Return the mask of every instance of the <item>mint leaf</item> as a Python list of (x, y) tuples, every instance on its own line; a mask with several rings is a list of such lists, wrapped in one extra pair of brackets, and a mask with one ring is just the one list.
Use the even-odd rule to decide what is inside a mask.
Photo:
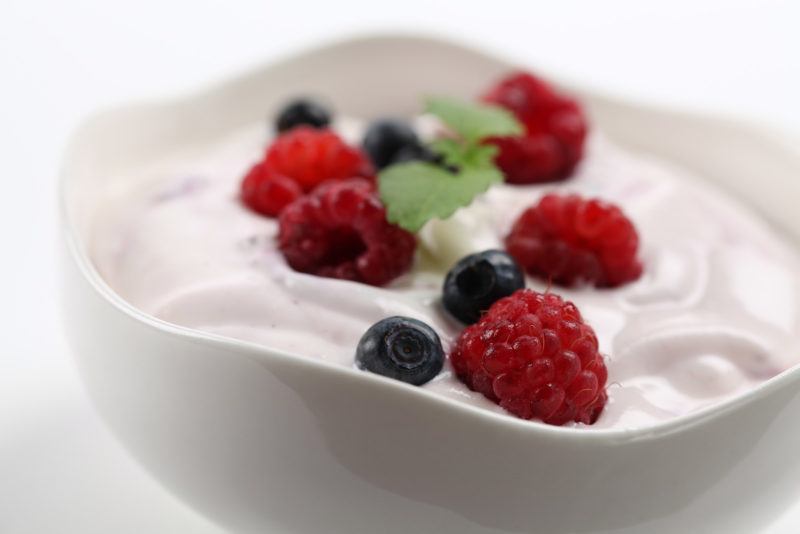
[(494, 168), (494, 157), (499, 151), (498, 147), (491, 145), (470, 145), (464, 152), (462, 157), (461, 164), (467, 167), (477, 168), (486, 167)]
[(476, 143), (485, 137), (521, 135), (524, 130), (522, 126), (512, 113), (500, 107), (491, 105), (467, 102), (456, 99), (443, 97), (432, 97), (427, 99), (425, 108), (426, 112), (436, 115), (447, 125), (457, 133), (468, 143)]
[(466, 148), (464, 144), (453, 139), (444, 138), (435, 140), (430, 143), (430, 146), (432, 150), (441, 156), (446, 164), (455, 166), (460, 164), (465, 158), (465, 150)]
[(452, 215), (458, 208), (468, 205), (476, 195), (483, 192), (494, 183), (502, 181), (503, 175), (494, 166), (464, 167), (456, 175), (433, 164), (412, 162), (390, 166), (379, 175), (379, 187), (381, 199), (387, 209), (387, 220), (415, 233), (429, 220), (435, 218), (445, 219)]
[(442, 157), (442, 165), (420, 162), (414, 162), (392, 165), (382, 171), (378, 178), (380, 197), (386, 208), (388, 221), (415, 233), (428, 221), (435, 218), (446, 219), (461, 207), (469, 205), (475, 196), (485, 191), (493, 184), (503, 180), (503, 175), (492, 162), (497, 152), (497, 146), (480, 144), (485, 137), (517, 135), (522, 134), (523, 128), (511, 113), (499, 107), (470, 103), (448, 98), (429, 98), (426, 104), (426, 111), (436, 115), (458, 135), (454, 138), (437, 139), (431, 143), (431, 148)]
[(466, 166), (471, 167), (484, 167), (493, 165), (493, 160), (498, 151), (497, 147), (493, 145), (465, 144), (456, 141), (452, 139), (440, 139), (432, 141), (430, 145), (432, 150), (442, 156), (446, 164), (456, 167)]

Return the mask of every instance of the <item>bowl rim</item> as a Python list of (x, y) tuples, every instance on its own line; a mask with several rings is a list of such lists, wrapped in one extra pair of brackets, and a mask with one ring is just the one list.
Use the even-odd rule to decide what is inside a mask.
[[(124, 315), (163, 333), (238, 353), (264, 363), (273, 360), (310, 371), (330, 373), (332, 377), (353, 382), (378, 384), (431, 403), (438, 403), (483, 424), (496, 425), (530, 435), (562, 439), (567, 441), (606, 444), (618, 444), (654, 439), (685, 431), (704, 423), (712, 421), (765, 397), (791, 383), (800, 380), (800, 362), (745, 392), (692, 412), (640, 427), (599, 428), (549, 425), (536, 420), (526, 420), (466, 403), (385, 377), (322, 360), (294, 354), (263, 345), (198, 330), (164, 321), (135, 307), (120, 296), (107, 284), (94, 265), (80, 235), (69, 205), (69, 194), (74, 172), (71, 168), (71, 157), (84, 142), (89, 125), (103, 121), (120, 112), (155, 107), (164, 108), (212, 94), (285, 64), (300, 62), (323, 51), (353, 46), (371, 46), (381, 43), (407, 44), (412, 43), (451, 48), (476, 57), (507, 65), (525, 66), (494, 51), (488, 53), (457, 39), (421, 32), (391, 31), (358, 33), (322, 41), (282, 54), (274, 60), (203, 86), (198, 90), (115, 105), (92, 113), (73, 130), (64, 150), (58, 175), (57, 199), (58, 219), (69, 256), (94, 292)], [(731, 117), (716, 113), (693, 111), (668, 106), (621, 99), (590, 87), (560, 82), (558, 76), (547, 75), (557, 83), (578, 93), (644, 112), (653, 112), (715, 123), (719, 126), (761, 133), (771, 129), (744, 119)]]

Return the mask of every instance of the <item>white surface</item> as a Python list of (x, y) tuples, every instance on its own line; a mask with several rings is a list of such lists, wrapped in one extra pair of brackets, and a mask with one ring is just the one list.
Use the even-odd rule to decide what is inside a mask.
[[(521, 2), (465, 3), (408, 1), (379, 6), (365, 2), (331, 2), (312, 7), (302, 2), (142, 2), (126, 5), (95, 1), (73, 2), (6, 0), (0, 8), (0, 156), (3, 166), (0, 240), (7, 249), (0, 277), (5, 305), (0, 313), (4, 345), (0, 365), (0, 532), (214, 532), (213, 528), (176, 503), (129, 460), (98, 423), (79, 388), (60, 334), (55, 304), (54, 255), (55, 225), (53, 183), (64, 138), (83, 116), (99, 106), (128, 99), (184, 91), (317, 40), (356, 29), (405, 28), (437, 30), (498, 49), (578, 80), (589, 80), (599, 88), (637, 99), (655, 100), (758, 118), (800, 130), (800, 64), (796, 60), (800, 36), (795, 30), (800, 18), (800, 4), (784, 1), (668, 2), (660, 10), (645, 2), (528, 2), (522, 14)], [(800, 512), (778, 519), (773, 532), (793, 532), (800, 523)]]

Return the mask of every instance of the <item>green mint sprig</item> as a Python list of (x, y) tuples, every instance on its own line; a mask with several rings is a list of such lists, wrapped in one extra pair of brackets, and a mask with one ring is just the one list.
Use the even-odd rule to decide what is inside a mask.
[(463, 101), (456, 99), (444, 97), (432, 97), (425, 100), (425, 111), (437, 116), (454, 131), (469, 143), (476, 143), (484, 138), (494, 136), (508, 136), (519, 135), (523, 133), (523, 127), (511, 112), (498, 106)]
[(380, 173), (378, 179), (381, 200), (386, 207), (388, 221), (415, 233), (431, 219), (446, 219), (461, 207), (469, 205), (475, 196), (487, 190), (491, 185), (503, 181), (503, 176), (493, 163), (497, 148), (490, 145), (482, 145), (481, 141), (487, 137), (521, 135), (523, 127), (510, 112), (495, 106), (465, 102), (456, 99), (437, 97), (426, 100), (425, 111), (435, 115), (455, 133), (458, 137), (435, 140), (431, 145), (431, 149), (442, 157), (447, 167), (424, 162), (413, 162), (391, 165)]

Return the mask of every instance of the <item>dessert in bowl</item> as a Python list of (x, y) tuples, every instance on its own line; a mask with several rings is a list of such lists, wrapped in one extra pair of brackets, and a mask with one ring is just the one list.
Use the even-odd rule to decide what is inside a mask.
[[(272, 242), (278, 222), (248, 211), (238, 199), (238, 184), (268, 142), (260, 118), (297, 93), (324, 92), (340, 115), (333, 127), (352, 143), (360, 138), (366, 119), (388, 114), (414, 116), (420, 93), (472, 98), (511, 69), (504, 62), (437, 41), (406, 38), (356, 40), (311, 53), (182, 104), (124, 110), (98, 118), (79, 135), (68, 162), (64, 191), (72, 254), (66, 270), (72, 334), (83, 373), (101, 412), (131, 451), (168, 486), (200, 510), (235, 531), (370, 532), (375, 530), (435, 532), (628, 531), (646, 523), (651, 531), (671, 531), (701, 521), (716, 528), (752, 528), (791, 500), (793, 492), (778, 492), (796, 470), (785, 461), (799, 437), (787, 422), (795, 396), (795, 251), (777, 228), (790, 229), (795, 214), (786, 200), (797, 165), (793, 155), (743, 129), (710, 120), (639, 109), (581, 93), (599, 133), (588, 138), (585, 157), (568, 181), (545, 185), (496, 185), (445, 221), (432, 221), (420, 231), (417, 263), (383, 288), (294, 272)], [(485, 392), (468, 366), (454, 373), (449, 360), (466, 328), (441, 308), (440, 299), (443, 276), (465, 254), (509, 246), (504, 237), (524, 210), (560, 190), (610, 199), (624, 209), (641, 235), (641, 275), (614, 288), (558, 287), (528, 276), (527, 285), (543, 295), (557, 293), (576, 304), (608, 357), (608, 403), (588, 417), (572, 417), (565, 428), (508, 416), (530, 414)], [(411, 316), (433, 327), (450, 356), (441, 373), (418, 388), (355, 368), (356, 344), (371, 324), (393, 315)], [(696, 174), (711, 178), (771, 218), (772, 228), (724, 193), (704, 185)], [(716, 158), (716, 151), (736, 143), (748, 157)], [(758, 188), (746, 179), (756, 169), (766, 174)], [(585, 406), (598, 399), (605, 380), (599, 380)], [(617, 144), (662, 157), (632, 155)], [(754, 496), (753, 481), (772, 488)], [(395, 80), (395, 70), (416, 74)], [(734, 501), (741, 510), (723, 512)]]

